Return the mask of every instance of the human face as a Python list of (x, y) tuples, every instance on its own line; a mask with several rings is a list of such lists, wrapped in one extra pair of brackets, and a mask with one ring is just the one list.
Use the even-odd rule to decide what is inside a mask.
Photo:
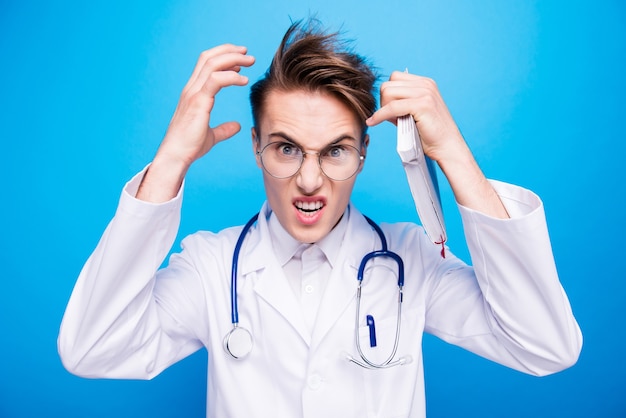
[[(319, 166), (317, 155), (307, 154), (319, 152), (333, 142), (355, 146), (364, 156), (368, 138), (361, 141), (362, 133), (361, 125), (352, 111), (338, 99), (325, 93), (297, 90), (288, 92), (280, 91), (270, 91), (266, 99), (258, 130), (252, 129), (253, 147), (255, 152), (274, 141), (287, 141), (299, 146), (307, 153), (300, 169), (294, 176), (282, 179), (274, 178), (263, 169), (264, 184), (269, 205), (284, 228), (299, 242), (314, 243), (325, 237), (340, 220), (348, 204), (357, 175), (362, 169), (362, 162), (356, 174), (347, 180), (339, 181), (331, 180), (323, 174)], [(257, 154), (257, 164), (262, 168), (260, 158)]]

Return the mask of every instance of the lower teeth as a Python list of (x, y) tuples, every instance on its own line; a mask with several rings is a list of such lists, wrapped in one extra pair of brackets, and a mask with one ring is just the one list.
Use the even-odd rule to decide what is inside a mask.
[(308, 209), (298, 208), (299, 211), (306, 214), (311, 214), (316, 212), (320, 210), (322, 208), (316, 209)]

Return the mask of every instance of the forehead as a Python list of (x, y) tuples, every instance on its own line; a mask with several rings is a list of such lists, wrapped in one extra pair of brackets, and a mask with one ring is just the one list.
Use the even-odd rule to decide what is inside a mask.
[(264, 111), (259, 122), (262, 141), (274, 135), (280, 134), (309, 147), (321, 147), (343, 136), (358, 140), (361, 135), (361, 125), (353, 111), (338, 99), (327, 93), (298, 90), (285, 92), (274, 90), (267, 95), (265, 102)]

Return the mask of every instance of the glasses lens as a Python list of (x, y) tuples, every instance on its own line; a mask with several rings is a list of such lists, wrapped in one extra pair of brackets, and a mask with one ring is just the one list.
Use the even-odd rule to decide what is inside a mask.
[(272, 142), (264, 147), (260, 154), (262, 165), (267, 172), (274, 177), (281, 178), (287, 178), (293, 176), (300, 168), (303, 158), (303, 153), (298, 147), (292, 144), (279, 142)]
[(321, 169), (327, 177), (337, 181), (345, 180), (353, 176), (358, 170), (362, 158), (358, 149), (350, 145), (344, 144), (335, 144), (322, 151), (319, 156)]

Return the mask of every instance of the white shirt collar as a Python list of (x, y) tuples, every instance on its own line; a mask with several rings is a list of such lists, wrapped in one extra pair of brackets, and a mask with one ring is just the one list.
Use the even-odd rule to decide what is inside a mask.
[(350, 214), (350, 206), (348, 206), (337, 225), (323, 238), (319, 241), (313, 244), (301, 243), (290, 235), (282, 226), (273, 212), (270, 215), (268, 222), (268, 227), (270, 234), (275, 255), (281, 266), (285, 266), (286, 263), (294, 257), (301, 247), (305, 249), (312, 245), (316, 245), (321, 249), (331, 266), (334, 267), (336, 257), (343, 241), (348, 225)]

